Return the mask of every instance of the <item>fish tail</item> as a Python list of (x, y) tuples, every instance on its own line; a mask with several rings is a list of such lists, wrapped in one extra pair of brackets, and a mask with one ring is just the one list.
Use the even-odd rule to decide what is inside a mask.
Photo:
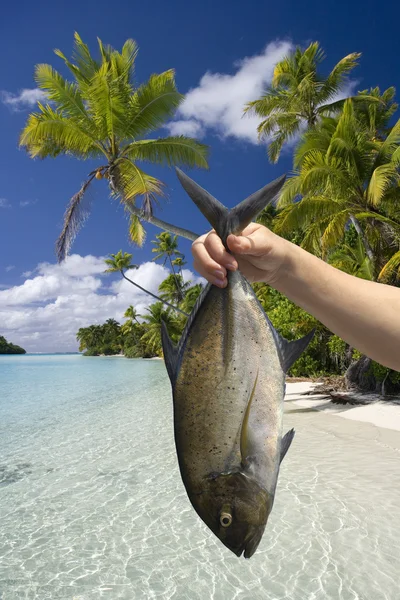
[(282, 187), (286, 177), (284, 175), (273, 181), (247, 198), (230, 210), (221, 203), (184, 173), (180, 169), (176, 168), (177, 175), (183, 187), (193, 201), (215, 230), (223, 242), (226, 247), (226, 238), (232, 233), (238, 235), (249, 225), (266, 206), (274, 200)]

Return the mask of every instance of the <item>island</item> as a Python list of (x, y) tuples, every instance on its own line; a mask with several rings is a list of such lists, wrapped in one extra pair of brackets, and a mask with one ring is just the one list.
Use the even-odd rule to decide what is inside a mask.
[(7, 341), (5, 337), (1, 336), (0, 337), (0, 354), (26, 354), (26, 350), (19, 346), (11, 343)]

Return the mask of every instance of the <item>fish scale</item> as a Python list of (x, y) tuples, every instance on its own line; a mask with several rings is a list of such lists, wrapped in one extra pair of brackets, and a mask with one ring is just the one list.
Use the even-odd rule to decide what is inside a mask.
[[(286, 372), (310, 342), (313, 332), (298, 341), (289, 342), (278, 334), (264, 312), (251, 286), (239, 271), (228, 272), (228, 285), (224, 290), (208, 284), (188, 319), (178, 347), (172, 343), (163, 323), (162, 337), (165, 362), (172, 386), (174, 409), (174, 430), (177, 455), (182, 479), (190, 501), (200, 517), (223, 544), (238, 556), (251, 557), (258, 547), (272, 509), (281, 461), (290, 446), (294, 434), (293, 430), (282, 436), (283, 404)], [(285, 178), (280, 178), (254, 194), (230, 211), (178, 169), (178, 178), (189, 195), (206, 217), (226, 246), (226, 237), (231, 233), (239, 234), (278, 193)]]

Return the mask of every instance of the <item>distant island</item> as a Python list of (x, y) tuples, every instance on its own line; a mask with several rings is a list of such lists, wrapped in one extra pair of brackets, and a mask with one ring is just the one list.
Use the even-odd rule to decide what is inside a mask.
[(6, 337), (0, 336), (0, 354), (25, 354), (26, 350), (19, 346), (6, 341)]

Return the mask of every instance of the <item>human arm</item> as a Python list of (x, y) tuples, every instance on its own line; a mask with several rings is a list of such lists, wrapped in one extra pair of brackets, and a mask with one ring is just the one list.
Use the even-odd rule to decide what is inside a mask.
[(380, 363), (395, 370), (400, 370), (400, 288), (364, 280), (347, 274), (335, 268), (290, 242), (276, 235), (261, 225), (251, 223), (240, 236), (229, 235), (227, 244), (232, 254), (226, 251), (217, 235), (212, 232), (201, 237), (193, 243), (194, 266), (208, 281), (225, 288), (227, 270), (238, 269), (252, 282), (261, 281), (269, 284), (316, 318), (333, 332), (363, 353)]

